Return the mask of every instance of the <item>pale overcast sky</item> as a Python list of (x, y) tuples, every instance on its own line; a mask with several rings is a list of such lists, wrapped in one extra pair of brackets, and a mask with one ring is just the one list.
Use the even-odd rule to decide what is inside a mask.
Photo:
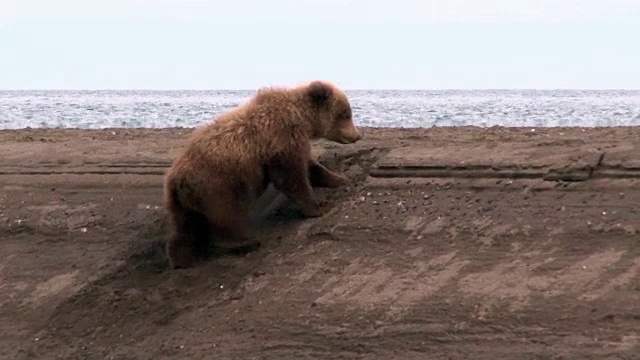
[(266, 85), (288, 85), (319, 78), (331, 80), (348, 89), (378, 88), (413, 89), (470, 88), (640, 88), (640, 0), (257, 0), (0, 0), (0, 89), (221, 89), (252, 89)]

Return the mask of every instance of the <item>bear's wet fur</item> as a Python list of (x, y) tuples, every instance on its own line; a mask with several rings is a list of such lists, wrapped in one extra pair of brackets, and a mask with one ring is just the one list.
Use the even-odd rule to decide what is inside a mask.
[(300, 209), (303, 217), (317, 217), (323, 214), (325, 204), (314, 198), (312, 186), (338, 187), (350, 183), (349, 179), (328, 169), (311, 157), (311, 140), (321, 138), (343, 144), (353, 143), (361, 139), (361, 134), (353, 124), (351, 106), (346, 94), (333, 84), (325, 81), (314, 81), (307, 84), (289, 88), (262, 88), (247, 103), (219, 115), (213, 122), (195, 130), (190, 137), (184, 151), (174, 162), (165, 177), (164, 192), (166, 206), (169, 213), (170, 236), (166, 248), (171, 268), (188, 268), (196, 258), (206, 253), (210, 236), (214, 236), (216, 246), (242, 252), (253, 250), (261, 244), (247, 238), (243, 234), (249, 222), (251, 204), (259, 198), (270, 183)]

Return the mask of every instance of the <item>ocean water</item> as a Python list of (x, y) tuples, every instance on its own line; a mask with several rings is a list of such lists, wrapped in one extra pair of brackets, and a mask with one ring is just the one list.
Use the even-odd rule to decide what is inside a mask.
[[(587, 126), (619, 126), (640, 125), (640, 90), (631, 91), (597, 90), (461, 90), (425, 91), (360, 90), (347, 92), (352, 104), (354, 120), (358, 126), (404, 127), (459, 126), (463, 125), (490, 126), (498, 125), (524, 127)], [(209, 121), (217, 114), (245, 102), (254, 94), (254, 90), (240, 91), (51, 91), (0, 91), (0, 129), (35, 128), (103, 128), (118, 127), (137, 128), (194, 127)]]

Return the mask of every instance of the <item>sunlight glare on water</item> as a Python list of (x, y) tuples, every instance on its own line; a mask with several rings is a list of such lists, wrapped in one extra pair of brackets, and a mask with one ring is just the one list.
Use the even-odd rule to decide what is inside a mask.
[[(355, 124), (362, 126), (395, 127), (417, 127), (473, 125), (486, 127), (495, 125), (537, 127), (562, 126), (619, 126), (640, 125), (640, 91), (588, 90), (418, 90), (411, 91), (392, 90), (357, 90), (347, 92), (352, 104)], [(0, 91), (0, 129), (33, 128), (103, 128), (120, 127), (133, 128), (194, 127), (210, 121), (215, 115), (245, 102), (255, 93), (251, 90), (235, 91), (44, 91)]]

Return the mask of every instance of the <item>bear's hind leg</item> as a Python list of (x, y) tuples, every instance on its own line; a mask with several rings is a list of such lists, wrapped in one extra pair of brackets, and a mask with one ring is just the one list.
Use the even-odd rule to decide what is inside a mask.
[[(209, 206), (207, 216), (211, 234), (214, 238), (213, 247), (222, 252), (239, 255), (243, 255), (258, 249), (261, 245), (259, 241), (249, 238), (243, 234), (250, 221), (250, 210), (248, 206), (234, 201), (236, 199), (223, 199), (217, 198), (218, 206)], [(220, 204), (227, 204), (227, 206), (220, 206)]]
[(207, 219), (201, 214), (191, 211), (175, 210), (171, 215), (170, 221), (171, 233), (166, 247), (166, 251), (169, 259), (170, 265), (173, 269), (186, 268), (190, 267), (198, 258), (204, 256), (207, 251), (209, 227)]

